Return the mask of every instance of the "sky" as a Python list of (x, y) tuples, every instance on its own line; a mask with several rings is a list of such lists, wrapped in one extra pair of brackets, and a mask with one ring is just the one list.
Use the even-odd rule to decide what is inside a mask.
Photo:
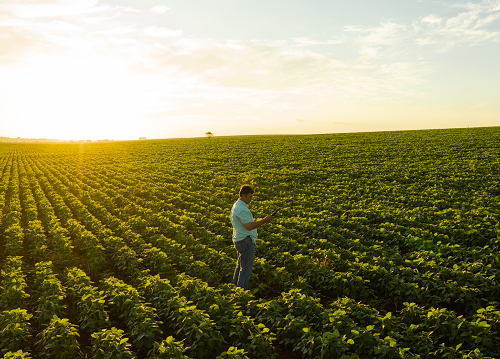
[(216, 136), (270, 134), (298, 134), (494, 126), (500, 126), (500, 0), (470, 2), (414, 0), (252, 0), (0, 0), (0, 136), (31, 138), (128, 140), (140, 138), (199, 137), (210, 131)]

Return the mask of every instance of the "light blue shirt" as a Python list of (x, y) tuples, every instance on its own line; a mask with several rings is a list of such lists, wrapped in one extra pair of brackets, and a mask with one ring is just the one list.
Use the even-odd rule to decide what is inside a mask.
[(233, 241), (237, 242), (242, 240), (248, 236), (250, 236), (253, 242), (256, 243), (257, 237), (257, 228), (250, 230), (246, 229), (243, 224), (246, 223), (253, 222), (254, 220), (251, 212), (248, 205), (239, 198), (234, 204), (231, 210), (230, 220), (233, 226)]

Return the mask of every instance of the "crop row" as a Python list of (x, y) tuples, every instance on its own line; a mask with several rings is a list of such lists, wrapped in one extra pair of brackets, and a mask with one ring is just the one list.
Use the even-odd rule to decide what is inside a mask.
[(5, 218), (3, 226), (5, 227), (5, 254), (8, 256), (17, 256), (22, 254), (22, 250), (24, 234), (21, 225), (21, 206), (19, 196), (18, 176), (16, 162), (14, 162), (9, 173), (10, 180), (8, 185), (7, 194), (7, 198)]

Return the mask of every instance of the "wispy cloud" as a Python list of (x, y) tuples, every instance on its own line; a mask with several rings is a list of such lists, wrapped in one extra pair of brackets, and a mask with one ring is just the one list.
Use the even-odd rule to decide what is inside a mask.
[(500, 18), (500, 0), (493, 1), (487, 0), (482, 2), (452, 5), (452, 8), (463, 10), (454, 16), (447, 18), (441, 17), (434, 14), (429, 14), (414, 20), (411, 24), (407, 25), (401, 23), (389, 22), (382, 23), (378, 26), (372, 27), (354, 25), (345, 27), (344, 32), (357, 34), (357, 41), (361, 44), (360, 49), (364, 55), (370, 52), (370, 57), (374, 57), (378, 49), (382, 47), (406, 46), (410, 48), (412, 43), (422, 46), (437, 45), (438, 51), (446, 51), (456, 46), (465, 45), (470, 46), (485, 41), (500, 41), (500, 32), (487, 28)]
[(441, 24), (443, 21), (443, 19), (433, 14), (431, 14), (426, 16), (421, 19), (421, 22), (431, 24)]
[(166, 6), (155, 6), (151, 8), (152, 11), (159, 14), (162, 14), (168, 11), (170, 8)]
[(404, 24), (400, 24), (392, 22), (382, 23), (379, 27), (372, 28), (368, 30), (369, 34), (360, 38), (360, 42), (365, 44), (372, 45), (389, 45), (407, 36), (407, 28)]
[(129, 35), (137, 32), (137, 29), (134, 28), (130, 26), (117, 26), (117, 27), (96, 31), (95, 34), (100, 35)]
[(465, 11), (459, 13), (455, 16), (446, 19), (431, 15), (422, 18), (413, 22), (413, 26), (417, 31), (415, 38), (415, 42), (420, 45), (429, 45), (434, 44), (439, 45), (440, 51), (445, 51), (450, 49), (455, 46), (465, 45), (470, 46), (487, 40), (500, 41), (500, 32), (487, 27), (500, 18), (500, 1), (484, 1), (480, 3), (459, 4), (452, 6), (458, 9), (465, 9)]
[(329, 40), (323, 41), (314, 40), (308, 37), (299, 37), (297, 38), (293, 38), (294, 41), (300, 46), (324, 45), (341, 44), (342, 40), (338, 38)]
[(477, 109), (483, 107), (488, 103), (486, 102), (482, 102), (484, 103), (480, 103), (467, 108), (467, 110), (472, 110)]
[(144, 34), (149, 36), (156, 37), (173, 37), (182, 35), (182, 30), (176, 30), (163, 27), (159, 27), (153, 26), (145, 29), (143, 31)]
[(46, 0), (19, 2), (20, 1), (7, 0), (6, 4), (15, 16), (23, 18), (42, 18), (51, 17), (72, 16), (98, 12), (110, 8), (107, 5), (97, 6), (99, 0)]

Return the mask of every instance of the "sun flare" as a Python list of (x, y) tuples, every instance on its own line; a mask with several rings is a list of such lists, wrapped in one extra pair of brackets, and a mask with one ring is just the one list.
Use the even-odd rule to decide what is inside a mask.
[(118, 62), (101, 58), (54, 58), (40, 57), (11, 73), (10, 110), (18, 126), (29, 126), (32, 137), (53, 137), (63, 139), (78, 139), (119, 138), (126, 135), (136, 127), (144, 98), (125, 67)]

